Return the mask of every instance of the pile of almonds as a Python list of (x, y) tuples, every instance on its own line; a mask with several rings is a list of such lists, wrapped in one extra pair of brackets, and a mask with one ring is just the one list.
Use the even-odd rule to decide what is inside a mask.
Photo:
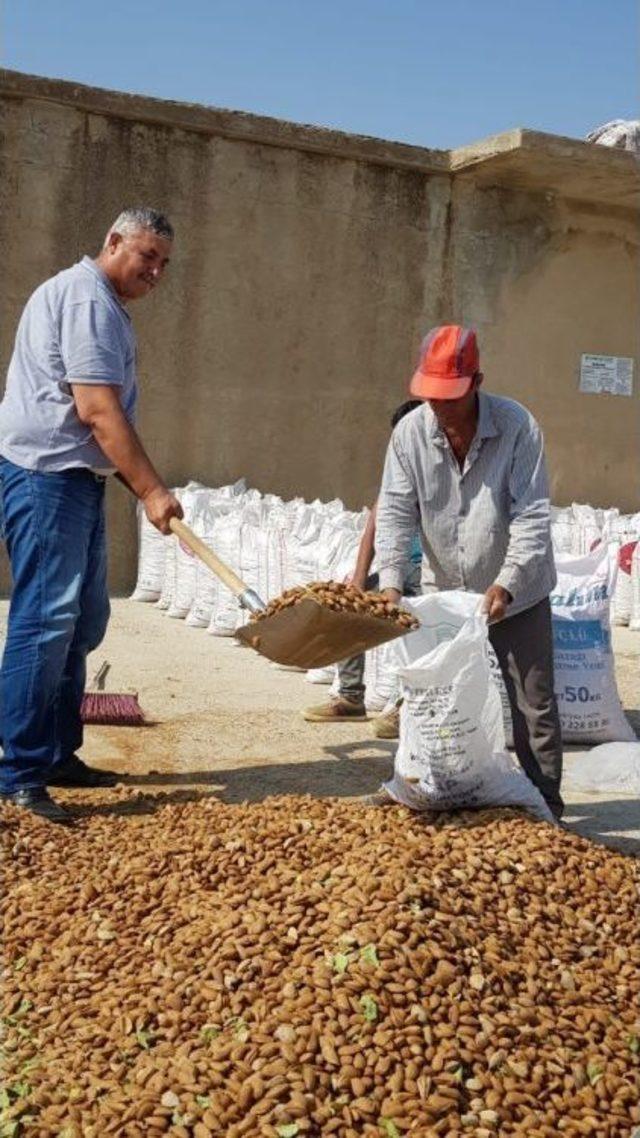
[(335, 612), (349, 612), (391, 621), (399, 624), (409, 632), (419, 627), (419, 622), (411, 613), (389, 601), (383, 593), (364, 591), (356, 586), (333, 581), (326, 582), (314, 582), (306, 586), (296, 586), (287, 590), (279, 596), (271, 600), (262, 612), (252, 614), (250, 619), (255, 622), (291, 607), (306, 599), (310, 598)]
[(263, 1136), (269, 1138), (320, 1136), (526, 1138), (629, 1138), (639, 1121), (640, 996), (637, 868), (632, 860), (509, 809), (420, 818), (400, 807), (376, 808), (349, 801), (286, 797), (229, 807), (209, 796), (188, 802), (138, 797), (148, 812), (137, 814), (131, 790), (118, 790), (68, 798), (80, 817), (74, 829), (54, 828), (9, 806), (3, 807), (5, 972), (3, 988), (4, 1112), (0, 1134), (54, 1138)]

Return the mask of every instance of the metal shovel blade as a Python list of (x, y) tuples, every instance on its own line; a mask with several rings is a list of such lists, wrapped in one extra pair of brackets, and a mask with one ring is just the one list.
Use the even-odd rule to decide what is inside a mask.
[(240, 641), (276, 663), (308, 669), (327, 666), (404, 635), (409, 630), (395, 622), (350, 612), (337, 612), (310, 599), (304, 600), (280, 612), (239, 628), (235, 634)]

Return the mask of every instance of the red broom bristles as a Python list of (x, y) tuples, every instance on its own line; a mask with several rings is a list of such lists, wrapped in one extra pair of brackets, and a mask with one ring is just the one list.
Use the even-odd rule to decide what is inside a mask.
[(108, 725), (135, 726), (144, 725), (146, 721), (144, 713), (138, 702), (137, 693), (116, 693), (88, 692), (84, 694), (81, 706), (81, 719), (85, 724)]

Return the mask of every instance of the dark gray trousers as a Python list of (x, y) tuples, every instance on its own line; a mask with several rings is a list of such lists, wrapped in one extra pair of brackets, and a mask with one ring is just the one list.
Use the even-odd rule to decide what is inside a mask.
[(559, 818), (564, 807), (560, 791), (562, 769), (562, 743), (560, 721), (554, 690), (553, 645), (550, 602), (547, 597), (532, 608), (489, 626), (489, 638), (500, 664), (511, 706), (515, 750), (519, 761), (528, 777), (540, 791), (554, 814)]

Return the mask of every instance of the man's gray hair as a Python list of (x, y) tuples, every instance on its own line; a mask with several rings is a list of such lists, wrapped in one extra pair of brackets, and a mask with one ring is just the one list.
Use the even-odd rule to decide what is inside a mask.
[(150, 231), (161, 237), (172, 240), (174, 236), (174, 230), (166, 215), (159, 211), (145, 206), (136, 206), (124, 209), (111, 226), (105, 240), (105, 245), (111, 233), (117, 233), (123, 236), (129, 236), (142, 229)]

